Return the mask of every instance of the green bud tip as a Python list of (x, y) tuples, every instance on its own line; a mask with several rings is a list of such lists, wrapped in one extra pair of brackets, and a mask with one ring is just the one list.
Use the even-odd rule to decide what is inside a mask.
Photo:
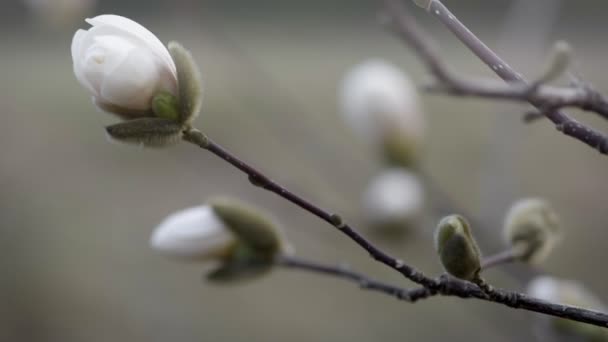
[(537, 264), (544, 260), (559, 241), (561, 237), (559, 219), (557, 214), (553, 208), (546, 201), (536, 198), (526, 198), (518, 201), (513, 204), (505, 216), (503, 230), (503, 236), (507, 244), (509, 244), (517, 258), (521, 261)]
[(471, 232), (469, 224), (464, 217), (457, 215), (450, 215), (442, 219), (437, 226), (435, 233), (435, 249), (445, 270), (450, 274), (458, 278), (471, 281), (477, 278), (481, 267), (481, 253)]
[(167, 92), (162, 91), (153, 97), (152, 103), (152, 107), (153, 111), (157, 117), (178, 121), (180, 116), (179, 111), (179, 103), (177, 98), (173, 95)]
[(236, 236), (238, 241), (234, 246), (231, 252), (220, 267), (207, 275), (208, 280), (218, 283), (223, 283), (251, 279), (262, 275), (272, 269), (275, 257), (280, 254), (291, 254), (291, 248), (274, 222), (259, 210), (236, 200), (224, 198), (220, 198), (209, 201), (214, 212), (231, 232)]

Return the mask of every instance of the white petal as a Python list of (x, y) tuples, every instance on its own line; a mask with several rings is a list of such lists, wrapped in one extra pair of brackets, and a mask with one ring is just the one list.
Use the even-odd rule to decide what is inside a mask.
[(157, 65), (146, 52), (139, 49), (133, 49), (117, 66), (106, 74), (101, 88), (100, 96), (105, 102), (133, 110), (145, 110), (150, 108), (152, 98), (160, 86), (160, 77)]
[(157, 227), (152, 236), (150, 242), (151, 247), (164, 253), (173, 256), (192, 259), (202, 259), (216, 256), (228, 247), (235, 239), (231, 232), (227, 229), (221, 219), (216, 215), (211, 207), (207, 206), (200, 206), (187, 209), (173, 214), (168, 217)]
[(80, 29), (78, 30), (77, 30), (73, 37), (71, 47), (71, 53), (73, 61), (77, 61), (79, 58), (80, 46), (88, 31)]
[(368, 219), (373, 222), (388, 222), (412, 219), (421, 212), (424, 202), (424, 190), (417, 176), (403, 169), (390, 169), (384, 171), (370, 182), (366, 191), (363, 196), (363, 203), (364, 211)]
[(85, 20), (93, 26), (110, 26), (139, 39), (160, 59), (170, 71), (175, 79), (177, 78), (177, 74), (176, 67), (167, 49), (157, 37), (143, 26), (132, 20), (121, 16), (108, 14), (109, 15), (102, 15), (91, 18)]

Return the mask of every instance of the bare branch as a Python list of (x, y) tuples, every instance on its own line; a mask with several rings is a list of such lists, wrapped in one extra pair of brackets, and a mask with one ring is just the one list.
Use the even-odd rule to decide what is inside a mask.
[(337, 266), (326, 265), (294, 257), (283, 257), (277, 260), (277, 265), (290, 269), (300, 270), (340, 278), (354, 283), (363, 289), (378, 292), (411, 303), (438, 295), (449, 296), (454, 296), (462, 298), (472, 298), (497, 303), (511, 307), (545, 314), (591, 324), (603, 327), (608, 327), (608, 315), (600, 312), (564, 305), (550, 303), (519, 293), (493, 288), (481, 280), (482, 288), (476, 284), (460, 280), (447, 275), (443, 275), (436, 279), (437, 287), (433, 289), (422, 287), (411, 289), (403, 288), (385, 283), (366, 276), (360, 273)]
[[(543, 80), (552, 79), (553, 75), (545, 75), (535, 82), (528, 82), (478, 38), (463, 24), (438, 0), (432, 0), (427, 11), (438, 19), (482, 61), (507, 83), (501, 83), (491, 80), (471, 80), (460, 77), (453, 73), (443, 61), (434, 41), (418, 27), (401, 2), (397, 0), (385, 0), (390, 26), (398, 36), (414, 49), (438, 82), (429, 90), (460, 96), (469, 96), (525, 102), (532, 104), (546, 117), (553, 122), (556, 128), (563, 133), (583, 142), (604, 154), (608, 154), (608, 137), (602, 133), (577, 121), (560, 110), (567, 107), (574, 107), (593, 112), (608, 119), (608, 99), (589, 85), (582, 85), (570, 87), (557, 87), (545, 85)], [(563, 66), (555, 66), (556, 70), (563, 69)]]
[(449, 277), (444, 275), (438, 278), (431, 278), (404, 262), (387, 254), (365, 238), (352, 227), (343, 221), (341, 217), (319, 207), (310, 201), (306, 200), (275, 182), (252, 166), (243, 161), (214, 142), (198, 130), (189, 129), (183, 132), (183, 139), (211, 152), (247, 175), (250, 182), (254, 185), (272, 192), (320, 218), (335, 227), (369, 253), (372, 258), (398, 272), (421, 287), (412, 290), (402, 289), (374, 280), (355, 272), (329, 266), (320, 265), (295, 259), (283, 259), (279, 262), (286, 267), (303, 269), (347, 279), (355, 282), (367, 289), (383, 292), (404, 300), (412, 302), (438, 294), (466, 298), (476, 298), (509, 306), (600, 326), (608, 328), (608, 315), (600, 312), (545, 302), (519, 293), (493, 289), (490, 295), (475, 284)]

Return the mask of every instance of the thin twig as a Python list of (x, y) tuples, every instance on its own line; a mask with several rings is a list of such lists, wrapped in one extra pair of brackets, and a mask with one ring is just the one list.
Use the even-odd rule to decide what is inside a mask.
[(484, 270), (500, 265), (505, 265), (503, 264), (511, 263), (517, 260), (517, 255), (511, 248), (502, 252), (492, 255), (485, 257), (482, 261), (481, 269)]
[(600, 326), (608, 328), (608, 315), (599, 312), (568, 306), (545, 302), (519, 293), (494, 289), (490, 297), (475, 284), (445, 276), (434, 278), (429, 277), (404, 262), (389, 255), (374, 245), (338, 216), (327, 211), (306, 200), (273, 181), (255, 168), (240, 159), (214, 142), (201, 132), (195, 129), (189, 129), (183, 132), (183, 139), (211, 152), (246, 174), (252, 184), (274, 193), (320, 218), (335, 227), (368, 252), (372, 258), (397, 271), (410, 280), (422, 286), (411, 290), (401, 289), (372, 280), (358, 273), (328, 266), (317, 265), (307, 262), (288, 262), (286, 266), (308, 270), (349, 279), (360, 284), (362, 280), (369, 280), (373, 285), (373, 290), (381, 291), (411, 302), (439, 294), (464, 298), (477, 298), (509, 306)]
[(254, 185), (274, 193), (283, 198), (318, 217), (330, 224), (346, 235), (369, 253), (372, 258), (400, 273), (408, 279), (416, 283), (432, 289), (437, 287), (437, 281), (426, 276), (416, 269), (406, 264), (401, 260), (392, 257), (378, 248), (347, 223), (338, 215), (325, 210), (285, 188), (269, 178), (252, 166), (246, 163), (207, 137), (201, 132), (195, 129), (191, 129), (184, 132), (183, 139), (209, 151), (227, 162), (246, 174), (250, 182)]
[(450, 94), (462, 96), (473, 96), (496, 99), (525, 101), (530, 103), (552, 122), (559, 131), (596, 149), (602, 154), (608, 155), (608, 137), (602, 133), (579, 122), (559, 109), (567, 107), (575, 107), (594, 112), (608, 119), (608, 100), (590, 86), (568, 87), (553, 87), (535, 82), (530, 83), (503, 60), (477, 37), (462, 23), (438, 0), (431, 0), (427, 11), (439, 20), (484, 63), (508, 84), (487, 80), (471, 80), (456, 76), (443, 61), (434, 41), (418, 27), (401, 2), (397, 0), (385, 0), (389, 23), (398, 36), (413, 48), (439, 83), (434, 89)]
[(327, 265), (295, 257), (287, 256), (282, 256), (277, 261), (277, 265), (287, 268), (301, 270), (341, 278), (353, 282), (362, 289), (380, 292), (395, 297), (400, 300), (411, 301), (408, 290), (397, 286), (387, 284), (371, 278), (358, 272), (347, 269), (346, 267)]
[(358, 272), (346, 269), (342, 267), (327, 265), (294, 257), (282, 257), (277, 261), (277, 265), (290, 269), (300, 270), (340, 278), (355, 283), (363, 289), (374, 291), (411, 303), (438, 295), (447, 296), (455, 296), (466, 299), (471, 298), (502, 304), (514, 308), (527, 310), (604, 327), (608, 327), (608, 315), (600, 312), (564, 305), (550, 303), (518, 293), (495, 288), (480, 280), (483, 291), (478, 285), (451, 277), (447, 275), (443, 275), (436, 279), (438, 286), (436, 290), (430, 290), (424, 287), (409, 289), (392, 285), (373, 279)]

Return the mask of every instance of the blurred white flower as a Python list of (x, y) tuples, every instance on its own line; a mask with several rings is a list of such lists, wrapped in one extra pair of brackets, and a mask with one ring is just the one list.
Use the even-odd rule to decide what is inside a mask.
[(399, 135), (409, 143), (418, 146), (422, 143), (425, 135), (426, 123), (420, 108), (418, 95), (414, 86), (408, 76), (395, 66), (383, 60), (377, 59), (372, 59), (353, 68), (344, 78), (341, 90), (341, 111), (345, 120), (355, 132), (370, 143), (382, 146), (386, 143), (387, 135)]
[(78, 20), (92, 12), (96, 4), (97, 0), (24, 0), (23, 2), (31, 13), (39, 20), (53, 27), (65, 27), (72, 24)]
[(363, 209), (367, 219), (373, 224), (384, 225), (382, 224), (406, 223), (418, 217), (423, 209), (424, 203), (424, 189), (418, 177), (414, 174), (404, 169), (396, 168), (384, 170), (384, 171), (371, 181), (363, 196)]
[[(605, 312), (607, 308), (599, 298), (578, 281), (559, 279), (548, 276), (538, 276), (529, 282), (527, 292), (530, 296), (554, 303), (573, 306)], [(555, 317), (545, 316), (540, 316), (538, 322), (538, 327), (544, 329), (542, 333), (544, 340), (593, 341), (608, 341), (608, 331), (604, 328)]]
[(151, 237), (150, 242), (151, 247), (161, 252), (171, 256), (180, 257), (185, 259), (202, 260), (222, 257), (236, 241), (235, 237), (216, 213), (211, 206), (206, 205), (182, 210), (167, 217), (155, 230)]
[(546, 258), (561, 239), (561, 232), (559, 219), (557, 213), (547, 201), (539, 198), (523, 198), (513, 203), (505, 216), (503, 231), (503, 238), (518, 254), (518, 259), (523, 261), (537, 264), (541, 262)]
[(582, 284), (579, 281), (560, 279), (548, 276), (537, 276), (529, 282), (527, 289), (527, 293), (531, 296), (547, 301), (561, 304), (570, 305), (592, 309), (600, 310), (604, 310), (605, 308), (601, 301)]
[(71, 49), (74, 72), (79, 82), (93, 95), (95, 103), (105, 111), (122, 113), (127, 112), (137, 112), (144, 113), (150, 110), (153, 96), (161, 91), (165, 91), (177, 96), (177, 76), (176, 67), (167, 49), (156, 36), (139, 24), (127, 18), (115, 15), (101, 15), (94, 18), (85, 20), (94, 27), (87, 30), (78, 30), (73, 37)]
[(553, 277), (545, 276), (538, 276), (529, 282), (527, 289), (527, 293), (531, 296), (543, 300), (553, 302), (559, 301), (559, 281)]

